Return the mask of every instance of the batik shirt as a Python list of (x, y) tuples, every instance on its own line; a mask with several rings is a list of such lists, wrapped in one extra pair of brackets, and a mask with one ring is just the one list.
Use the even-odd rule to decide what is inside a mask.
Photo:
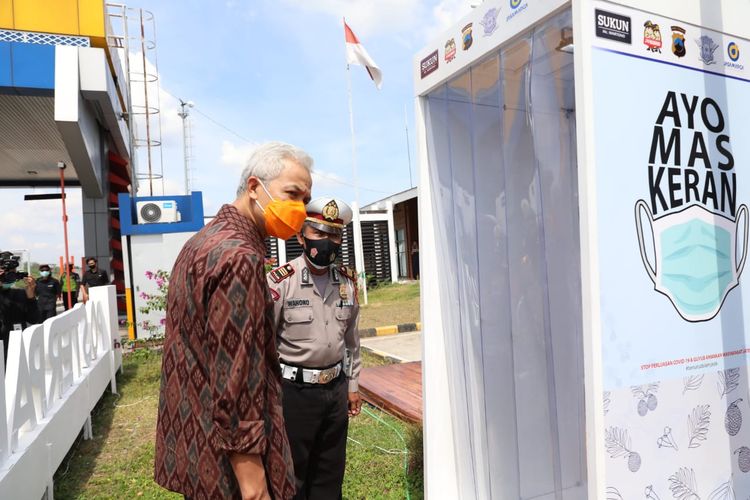
[(166, 336), (164, 346), (156, 439), (155, 480), (165, 488), (196, 499), (242, 498), (229, 459), (230, 454), (260, 454), (264, 465), (269, 493), (274, 500), (292, 498), (294, 491), (293, 465), (284, 426), (281, 404), (281, 377), (272, 323), (273, 302), (266, 282), (263, 264), (265, 252), (264, 241), (256, 227), (231, 205), (225, 205), (213, 220), (187, 242), (178, 257), (171, 275), (167, 300)]

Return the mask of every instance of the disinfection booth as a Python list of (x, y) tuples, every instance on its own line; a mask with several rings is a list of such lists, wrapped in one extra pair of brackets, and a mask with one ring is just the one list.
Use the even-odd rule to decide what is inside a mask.
[(744, 0), (628, 1), (488, 0), (414, 56), (420, 167), (419, 189), (423, 340), (425, 483), (427, 498), (498, 499), (733, 499), (750, 497), (750, 394), (748, 390), (748, 325), (743, 316), (750, 311), (747, 269), (750, 178), (750, 3)]

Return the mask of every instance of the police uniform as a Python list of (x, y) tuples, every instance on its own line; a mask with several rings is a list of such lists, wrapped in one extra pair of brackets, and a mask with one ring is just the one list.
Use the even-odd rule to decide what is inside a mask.
[[(327, 266), (325, 275), (315, 275), (310, 260), (303, 255), (268, 273), (268, 281), (273, 300), (278, 349), (283, 380), (283, 406), (285, 422), (294, 461), (297, 490), (297, 499), (324, 500), (340, 498), (345, 466), (348, 419), (348, 392), (358, 393), (358, 378), (361, 364), (358, 331), (359, 306), (355, 271), (333, 263)], [(306, 206), (308, 217), (305, 223), (325, 232), (338, 234), (351, 219), (351, 209), (338, 199), (315, 199)]]
[(36, 282), (36, 294), (40, 317), (40, 321), (44, 321), (49, 318), (56, 316), (56, 302), (61, 293), (61, 283), (53, 277), (49, 276), (45, 278), (40, 277)]

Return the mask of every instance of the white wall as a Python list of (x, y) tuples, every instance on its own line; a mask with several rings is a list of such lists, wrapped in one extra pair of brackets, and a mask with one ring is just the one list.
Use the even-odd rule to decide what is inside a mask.
[(155, 281), (146, 278), (146, 271), (153, 272), (160, 270), (171, 272), (178, 255), (187, 240), (194, 236), (193, 232), (145, 235), (129, 235), (131, 248), (130, 261), (134, 282), (128, 285), (135, 291), (134, 311), (138, 338), (145, 338), (149, 336), (149, 332), (141, 327), (142, 321), (148, 321), (152, 324), (160, 325), (160, 320), (165, 317), (165, 311), (153, 312), (144, 315), (139, 309), (147, 304), (141, 293), (152, 294), (158, 293)]
[(44, 322), (21, 331), (12, 332), (8, 348), (8, 365), (4, 383), (0, 385), (0, 413), (8, 417), (0, 419), (0, 499), (38, 500), (52, 482), (52, 477), (83, 427), (85, 437), (91, 438), (89, 414), (109, 384), (116, 393), (115, 372), (121, 367), (122, 359), (118, 336), (115, 286), (91, 288), (89, 301)]

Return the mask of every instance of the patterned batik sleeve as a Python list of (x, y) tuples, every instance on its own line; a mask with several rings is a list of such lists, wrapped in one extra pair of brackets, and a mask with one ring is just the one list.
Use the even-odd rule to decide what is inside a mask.
[(253, 255), (235, 254), (222, 270), (208, 304), (207, 333), (217, 345), (213, 366), (209, 368), (213, 400), (213, 424), (212, 443), (217, 448), (227, 452), (252, 455), (265, 453), (266, 445), (264, 418), (266, 404), (265, 385), (266, 372), (264, 350), (265, 346), (264, 315), (266, 295), (265, 283), (261, 278), (262, 270), (256, 269), (263, 264)]

